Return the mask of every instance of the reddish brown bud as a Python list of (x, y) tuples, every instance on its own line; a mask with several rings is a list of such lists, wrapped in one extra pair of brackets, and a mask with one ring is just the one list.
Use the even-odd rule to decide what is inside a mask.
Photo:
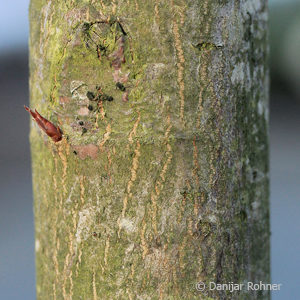
[(31, 109), (24, 105), (25, 110), (29, 112), (36, 122), (41, 129), (50, 137), (51, 137), (54, 142), (57, 142), (61, 140), (62, 138), (62, 133), (61, 129), (57, 126), (54, 125), (54, 124), (43, 117), (36, 111), (38, 110), (32, 111)]

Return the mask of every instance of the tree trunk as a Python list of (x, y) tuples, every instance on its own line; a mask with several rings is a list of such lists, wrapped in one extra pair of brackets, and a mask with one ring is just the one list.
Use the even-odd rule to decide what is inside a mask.
[(267, 142), (268, 114), (268, 80), (266, 32), (267, 24), (266, 0), (147, 1), (143, 0), (59, 1), (32, 0), (30, 7), (30, 85), (31, 107), (62, 129), (64, 138), (55, 144), (32, 121), (31, 135), (36, 243), (37, 299), (212, 299), (269, 299), (269, 291), (228, 291), (206, 290), (200, 293), (194, 285), (199, 282), (236, 283), (269, 281), (268, 147)]

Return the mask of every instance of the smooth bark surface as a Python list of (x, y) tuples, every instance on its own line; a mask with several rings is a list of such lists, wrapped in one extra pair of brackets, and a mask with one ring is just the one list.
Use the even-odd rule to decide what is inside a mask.
[(30, 105), (63, 130), (63, 140), (54, 144), (32, 121), (31, 135), (36, 239), (37, 299), (230, 299), (269, 299), (268, 291), (245, 292), (207, 291), (200, 294), (195, 287), (196, 282), (236, 283), (269, 281), (268, 151), (267, 140), (268, 114), (268, 71), (266, 63), (267, 9), (265, 0), (144, 1), (140, 0), (120, 1), (56, 1), (32, 0), (30, 7)]

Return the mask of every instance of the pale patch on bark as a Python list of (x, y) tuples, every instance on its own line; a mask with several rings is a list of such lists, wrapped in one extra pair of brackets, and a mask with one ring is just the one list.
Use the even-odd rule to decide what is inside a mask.
[(120, 227), (126, 231), (128, 233), (132, 233), (136, 231), (136, 227), (133, 220), (131, 220), (127, 218), (122, 218), (120, 221)]
[(91, 207), (81, 210), (78, 214), (79, 218), (77, 226), (77, 229), (75, 234), (76, 242), (78, 245), (83, 241), (81, 240), (86, 240), (90, 235), (90, 230), (94, 222), (96, 207), (91, 206)]
[(82, 107), (78, 110), (77, 114), (78, 112), (78, 115), (83, 116), (87, 116), (89, 113), (89, 109), (86, 107)]
[(35, 250), (37, 253), (40, 249), (40, 243), (38, 239), (36, 239), (35, 244)]
[(86, 84), (82, 81), (75, 80), (70, 83), (70, 91), (72, 95), (72, 98), (77, 99), (79, 100), (79, 104), (84, 105), (84, 104), (88, 104), (88, 100), (87, 96), (88, 88)]
[(247, 13), (251, 14), (255, 14), (257, 11), (261, 10), (262, 2), (263, 1), (257, 0), (247, 0), (242, 2), (241, 3), (241, 11), (244, 13), (245, 17)]
[(106, 266), (108, 262), (108, 260), (107, 262), (108, 257), (110, 242), (110, 237), (108, 237), (105, 243), (105, 247), (104, 260), (104, 265)]
[(72, 148), (76, 151), (78, 156), (80, 159), (84, 159), (88, 157), (89, 157), (92, 159), (96, 159), (98, 156), (98, 148), (96, 145), (92, 144), (87, 144), (89, 145), (79, 145), (77, 146), (73, 145)]
[(242, 83), (244, 82), (244, 69), (245, 65), (242, 61), (241, 63), (237, 64), (234, 68), (232, 72), (231, 79), (231, 80), (233, 84)]
[(74, 190), (76, 186), (78, 181), (78, 177), (76, 177), (69, 193), (68, 197), (66, 199), (65, 203), (71, 203), (72, 200), (71, 199), (74, 192)]

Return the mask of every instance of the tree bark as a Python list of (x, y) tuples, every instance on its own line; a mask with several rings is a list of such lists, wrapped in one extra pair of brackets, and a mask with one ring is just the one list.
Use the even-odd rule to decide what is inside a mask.
[(181, 0), (76, 1), (30, 0), (30, 105), (63, 130), (63, 140), (54, 144), (32, 121), (30, 138), (32, 150), (33, 181), (36, 239), (37, 299), (269, 299), (269, 291), (205, 291), (200, 293), (195, 286), (196, 282), (235, 283), (269, 281), (268, 141), (268, 70), (266, 61), (267, 47), (267, 11), (266, 0), (221, 0), (185, 1)]

